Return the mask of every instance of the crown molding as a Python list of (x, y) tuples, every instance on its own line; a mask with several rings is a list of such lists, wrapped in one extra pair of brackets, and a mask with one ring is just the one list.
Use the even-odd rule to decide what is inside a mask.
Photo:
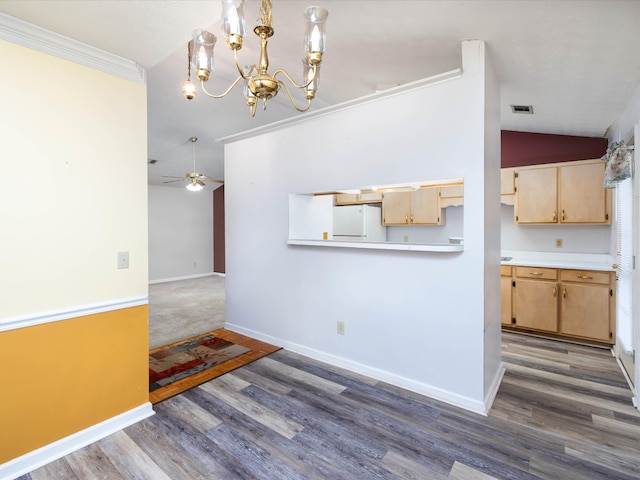
[(23, 21), (0, 12), (0, 39), (45, 53), (137, 83), (146, 84), (146, 70), (136, 63), (132, 61), (86, 44), (43, 28)]

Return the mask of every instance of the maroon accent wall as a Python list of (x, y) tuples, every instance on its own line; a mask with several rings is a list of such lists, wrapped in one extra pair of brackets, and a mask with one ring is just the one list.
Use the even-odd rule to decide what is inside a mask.
[(225, 273), (225, 219), (224, 196), (224, 184), (213, 191), (213, 246), (214, 268), (214, 272)]
[(573, 136), (549, 134), (520, 132), (503, 130), (501, 134), (501, 164), (503, 168), (582, 160), (595, 159), (602, 157), (606, 152), (608, 142), (607, 138)]

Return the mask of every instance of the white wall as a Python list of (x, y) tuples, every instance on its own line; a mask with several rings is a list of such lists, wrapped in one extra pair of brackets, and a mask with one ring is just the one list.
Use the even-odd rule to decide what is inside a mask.
[[(611, 250), (611, 235), (612, 229), (610, 225), (604, 226), (586, 226), (574, 225), (570, 226), (550, 225), (516, 225), (514, 221), (514, 206), (501, 204), (502, 249), (518, 251), (536, 251), (560, 253), (576, 253), (609, 254)], [(563, 248), (555, 247), (555, 239), (563, 239)]]
[(213, 192), (205, 190), (198, 192), (191, 192), (184, 188), (180, 188), (149, 185), (149, 281), (154, 282), (186, 278), (205, 275), (213, 273)]
[[(613, 124), (609, 130), (609, 143), (617, 142), (621, 140), (628, 141), (631, 137), (635, 135), (635, 145), (634, 160), (636, 163), (636, 168), (633, 186), (634, 206), (639, 205), (640, 183), (638, 179), (638, 166), (640, 155), (640, 131), (637, 126), (640, 124), (640, 87), (638, 87), (620, 118)], [(636, 299), (640, 299), (640, 269), (636, 269), (634, 278), (633, 295), (635, 301), (633, 306), (634, 310), (633, 314), (634, 322), (634, 352), (640, 352), (640, 302)], [(640, 251), (640, 233), (637, 226), (640, 225), (639, 213), (636, 209), (636, 222), (634, 232), (634, 248), (636, 257)], [(640, 397), (640, 368), (636, 361), (635, 376), (634, 380), (635, 388), (635, 396), (636, 402)], [(614, 248), (611, 252), (615, 252)]]
[(469, 200), (481, 203), (480, 211), (473, 211), (465, 206), (466, 214), (483, 215), (483, 274), (484, 336), (482, 340), (484, 379), (483, 391), (485, 395), (484, 404), (490, 406), (496, 393), (504, 371), (501, 360), (501, 300), (500, 269), (499, 259), (501, 255), (500, 204), (501, 135), (500, 130), (500, 91), (499, 84), (490, 56), (485, 61), (483, 90), (484, 104), (484, 161), (483, 190)]
[[(0, 40), (0, 105), (0, 178), (4, 179), (0, 193), (0, 222), (2, 230), (2, 251), (0, 255), (0, 289), (2, 296), (0, 319), (24, 317), (82, 306), (115, 302), (137, 298), (146, 302), (148, 287), (147, 273), (146, 88), (142, 81), (135, 82), (12, 43)], [(117, 253), (121, 251), (129, 251), (129, 269), (117, 269)]]
[[(462, 43), (464, 74), (459, 78), (398, 93), (320, 115), (310, 116), (266, 134), (231, 141), (225, 145), (227, 264), (227, 327), (281, 345), (293, 350), (353, 369), (476, 411), (485, 411), (501, 372), (499, 347), (499, 143), (497, 84), (494, 77), (485, 78), (485, 43), (474, 41)], [(465, 180), (464, 252), (448, 254), (421, 252), (368, 251), (295, 246), (287, 246), (289, 194), (369, 185), (407, 182), (459, 177)], [(337, 319), (346, 323), (346, 335), (336, 335)], [(492, 104), (485, 120), (485, 93)]]
[(464, 206), (449, 206), (443, 210), (444, 220), (444, 224), (437, 226), (403, 226), (387, 227), (387, 241), (402, 243), (407, 236), (407, 242), (418, 243), (449, 243), (449, 237), (463, 237), (463, 220)]

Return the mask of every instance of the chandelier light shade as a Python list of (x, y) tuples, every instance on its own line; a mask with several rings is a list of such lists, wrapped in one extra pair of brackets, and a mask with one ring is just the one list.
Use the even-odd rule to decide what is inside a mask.
[(187, 45), (188, 57), (188, 72), (187, 81), (181, 83), (183, 97), (184, 96), (188, 101), (194, 99), (197, 93), (195, 85), (191, 81), (191, 58), (193, 47), (193, 41), (189, 41)]
[(193, 40), (194, 50), (192, 54), (192, 61), (196, 75), (200, 80), (207, 81), (209, 77), (209, 73), (213, 71), (214, 65), (214, 58), (213, 53), (215, 44), (217, 39), (212, 33), (204, 30), (195, 30), (193, 33)]
[(229, 45), (233, 45), (231, 49), (240, 49), (242, 45), (242, 40), (245, 35), (246, 29), (246, 23), (243, 12), (244, 0), (223, 0), (222, 3), (223, 7), (222, 12), (223, 18), (223, 22), (222, 26), (224, 35)]
[[(260, 54), (258, 63), (241, 68), (237, 54), (242, 47), (246, 29), (244, 14), (244, 0), (222, 0), (222, 28), (228, 46), (234, 53), (236, 67), (239, 75), (223, 93), (216, 95), (207, 91), (205, 85), (214, 69), (214, 47), (217, 39), (211, 32), (195, 29), (189, 52), (190, 62), (205, 94), (213, 98), (223, 98), (243, 79), (245, 102), (249, 109), (251, 116), (255, 115), (258, 98), (262, 101), (264, 110), (268, 100), (276, 96), (280, 88), (284, 89), (293, 107), (302, 112), (308, 111), (317, 91), (320, 67), (323, 55), (326, 49), (326, 33), (325, 28), (328, 11), (322, 7), (314, 6), (306, 8), (303, 12), (305, 23), (303, 71), (301, 83), (297, 83), (284, 69), (278, 69), (272, 74), (268, 73), (269, 63), (267, 51), (268, 38), (274, 35), (272, 24), (272, 0), (261, 0), (260, 23), (253, 30), (260, 40)], [(295, 88), (303, 90), (307, 104), (303, 106), (296, 104), (288, 85), (279, 77), (283, 77)], [(183, 85), (183, 94), (188, 98)]]
[(311, 64), (315, 63), (319, 64), (322, 58), (322, 54), (326, 48), (326, 40), (325, 23), (328, 16), (328, 11), (322, 7), (312, 6), (305, 9), (303, 13), (305, 21), (305, 34), (304, 41), (307, 58)]

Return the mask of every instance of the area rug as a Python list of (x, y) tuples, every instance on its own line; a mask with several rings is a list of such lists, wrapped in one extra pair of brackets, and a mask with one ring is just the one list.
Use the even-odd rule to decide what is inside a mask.
[(238, 368), (279, 349), (278, 347), (258, 341), (224, 329), (220, 329), (212, 332), (149, 351), (149, 398), (152, 403), (156, 403)]

